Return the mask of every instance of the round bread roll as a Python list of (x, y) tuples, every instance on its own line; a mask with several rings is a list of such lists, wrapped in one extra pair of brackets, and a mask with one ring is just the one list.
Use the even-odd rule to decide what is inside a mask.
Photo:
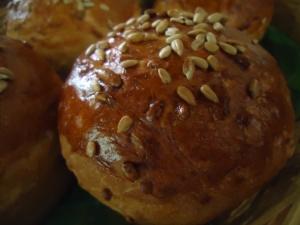
[(99, 39), (105, 36), (112, 26), (128, 18), (138, 11), (138, 0), (71, 0), (67, 1), (59, 0), (28, 0), (26, 1), (12, 0), (7, 9), (7, 35), (15, 39), (25, 41), (32, 45), (37, 52), (49, 59), (56, 69), (63, 70), (69, 69), (78, 55), (89, 45)]
[(236, 28), (247, 33), (251, 38), (260, 40), (262, 38), (266, 30), (272, 19), (274, 7), (274, 0), (251, 0), (246, 2), (243, 0), (209, 0), (211, 1), (203, 0), (156, 0), (155, 7), (157, 10), (164, 11), (169, 9), (173, 9), (180, 8), (180, 9), (193, 11), (197, 7), (202, 7), (211, 12), (219, 11), (225, 13), (228, 19), (227, 26), (231, 27)]
[(222, 29), (214, 30), (213, 24), (217, 22), (221, 23), (223, 17), (213, 23), (207, 16), (204, 21), (197, 24), (189, 20), (190, 13), (182, 19), (171, 18), (165, 13), (157, 14), (150, 10), (132, 22), (114, 36), (94, 44), (78, 58), (64, 87), (59, 110), (59, 128), (62, 150), (68, 166), (75, 174), (81, 186), (102, 202), (138, 224), (155, 225), (196, 225), (203, 224), (232, 209), (256, 192), (282, 168), (294, 152), (294, 116), (289, 93), (286, 83), (276, 62), (262, 47), (252, 42), (248, 36), (238, 30), (222, 25)]
[(56, 74), (44, 61), (34, 53), (30, 47), (26, 47), (21, 43), (4, 37), (0, 37), (0, 140), (1, 144), (0, 153), (0, 225), (36, 224), (57, 202), (66, 189), (68, 181), (68, 174), (61, 157), (59, 153), (59, 146), (56, 129), (57, 111), (57, 104), (61, 86), (61, 82)]

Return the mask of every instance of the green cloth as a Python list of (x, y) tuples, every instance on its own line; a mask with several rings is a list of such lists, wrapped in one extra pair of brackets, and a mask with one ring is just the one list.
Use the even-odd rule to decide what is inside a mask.
[[(44, 225), (125, 225), (126, 223), (122, 218), (112, 211), (99, 203), (87, 193), (75, 185), (71, 190), (70, 194), (66, 195), (60, 206), (57, 207)], [(300, 46), (292, 41), (285, 35), (281, 33), (273, 27), (271, 27), (262, 43), (265, 48), (277, 59), (281, 68), (285, 74), (287, 80), (291, 91), (296, 113), (298, 119), (300, 119)]]

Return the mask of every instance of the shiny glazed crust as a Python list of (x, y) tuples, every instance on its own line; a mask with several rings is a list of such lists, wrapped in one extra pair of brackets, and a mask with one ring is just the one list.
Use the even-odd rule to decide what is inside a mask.
[(272, 19), (274, 8), (274, 0), (251, 0), (249, 1), (239, 0), (179, 0), (156, 0), (155, 9), (162, 11), (174, 8), (180, 8), (186, 10), (193, 10), (197, 7), (202, 7), (211, 12), (220, 11), (224, 13), (228, 16), (228, 20), (227, 25), (230, 27), (236, 28), (239, 30), (244, 31), (253, 39), (261, 39), (265, 32)]
[[(11, 40), (5, 37), (0, 37), (0, 140), (1, 144), (0, 155), (0, 224), (21, 224), (30, 224), (34, 223), (51, 208), (65, 190), (67, 182), (67, 173), (58, 152), (56, 125), (57, 102), (60, 92), (61, 86), (61, 82), (55, 72), (49, 67), (47, 63), (34, 53), (31, 48), (17, 41)], [(52, 195), (47, 194), (47, 188), (51, 188)]]
[[(63, 154), (70, 169), (75, 173), (81, 186), (105, 204), (139, 224), (160, 225), (194, 225), (203, 224), (236, 206), (257, 191), (279, 171), (293, 154), (294, 148), (294, 117), (289, 92), (281, 72), (275, 60), (261, 47), (251, 41), (248, 36), (234, 29), (226, 27), (219, 31), (213, 30), (211, 25), (191, 24), (188, 19), (191, 15), (185, 13), (186, 17), (183, 21), (171, 22), (166, 14), (157, 15), (150, 10), (147, 15), (138, 18), (134, 26), (128, 25), (115, 36), (107, 39), (108, 45), (101, 42), (89, 48), (86, 53), (78, 58), (64, 88), (59, 110), (59, 129)], [(172, 30), (182, 34), (176, 37), (172, 36), (171, 53), (168, 49), (167, 39)], [(195, 40), (202, 40), (203, 34), (206, 42), (195, 48)], [(142, 30), (147, 22), (155, 27)], [(220, 49), (211, 53), (214, 45)], [(176, 27), (178, 31), (165, 27)]]
[(61, 0), (54, 4), (52, 0), (34, 0), (20, 1), (14, 0), (8, 5), (7, 20), (7, 35), (13, 38), (27, 42), (31, 44), (37, 52), (44, 56), (58, 69), (69, 69), (73, 63), (74, 59), (90, 44), (94, 42), (99, 38), (103, 38), (113, 25), (126, 19), (138, 12), (138, 0), (123, 0), (119, 1), (113, 0), (93, 0), (94, 6), (85, 6), (78, 3), (82, 1), (72, 1), (68, 4), (63, 3)]

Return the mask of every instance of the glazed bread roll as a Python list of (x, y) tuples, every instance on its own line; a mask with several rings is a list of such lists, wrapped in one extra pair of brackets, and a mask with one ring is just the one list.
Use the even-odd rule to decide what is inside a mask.
[(62, 151), (68, 166), (75, 174), (81, 186), (102, 202), (138, 224), (155, 225), (196, 225), (203, 224), (232, 209), (256, 192), (282, 168), (294, 152), (294, 115), (287, 85), (274, 58), (242, 32), (223, 25), (223, 14), (210, 14), (205, 18), (197, 20), (198, 12), (185, 12), (182, 18), (171, 18), (165, 13), (157, 14), (150, 10), (140, 17), (128, 20), (116, 35), (98, 42), (91, 46), (78, 58), (64, 87), (59, 110), (59, 128)]
[(8, 6), (7, 19), (7, 35), (15, 39), (25, 41), (32, 45), (37, 52), (44, 56), (59, 70), (69, 69), (78, 55), (90, 44), (105, 36), (112, 26), (128, 18), (138, 11), (138, 0), (87, 0), (89, 1), (77, 0), (64, 1), (62, 0), (28, 0), (26, 1), (12, 0)]
[(57, 103), (60, 92), (61, 82), (53, 70), (39, 57), (32, 51), (30, 47), (25, 46), (21, 43), (4, 37), (0, 37), (0, 140), (1, 144), (0, 153), (0, 225), (19, 225), (36, 224), (49, 210), (58, 200), (64, 192), (67, 186), (68, 176), (59, 152), (59, 147), (56, 128), (56, 119)]
[(231, 27), (236, 28), (247, 33), (251, 38), (256, 39), (261, 39), (265, 32), (272, 19), (273, 12), (274, 8), (274, 0), (252, 0), (248, 1), (240, 0), (209, 0), (211, 1), (203, 0), (156, 0), (155, 5), (155, 9), (162, 11), (170, 9), (179, 8), (185, 10), (193, 10), (197, 7), (202, 7), (211, 12), (219, 11), (224, 13), (228, 17), (227, 26)]

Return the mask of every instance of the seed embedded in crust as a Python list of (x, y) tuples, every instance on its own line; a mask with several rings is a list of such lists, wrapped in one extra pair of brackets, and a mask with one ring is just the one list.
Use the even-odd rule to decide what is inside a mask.
[(129, 59), (131, 60), (126, 60), (121, 62), (120, 65), (124, 68), (126, 69), (127, 68), (133, 67), (139, 64), (139, 61), (134, 59)]
[(205, 70), (207, 70), (209, 65), (208, 64), (208, 63), (205, 59), (200, 57), (193, 56), (191, 57), (190, 58), (195, 65), (199, 68)]
[(150, 18), (149, 14), (143, 14), (145, 15), (141, 15), (137, 20), (137, 23), (143, 24), (144, 23), (150, 19)]
[(153, 23), (152, 21), (151, 27), (156, 28), (154, 27), (158, 27), (156, 26), (163, 20), (160, 19), (155, 20)]
[(149, 22), (146, 22), (142, 24), (139, 28), (142, 30), (146, 30), (150, 28), (151, 26)]
[(212, 55), (209, 55), (207, 58), (207, 60), (212, 69), (216, 71), (219, 71), (220, 67), (219, 69), (220, 66), (219, 65), (219, 60), (217, 59), (218, 58)]
[(158, 38), (158, 36), (154, 33), (145, 33), (144, 40), (147, 41), (151, 41), (159, 39)]
[(159, 68), (158, 71), (159, 76), (162, 82), (162, 83), (167, 84), (171, 83), (172, 79), (170, 73), (166, 70), (162, 68)]
[(125, 116), (123, 116), (120, 120), (117, 127), (117, 133), (122, 133), (126, 132), (130, 129), (133, 124), (133, 121), (131, 117), (127, 115)]
[(179, 29), (175, 27), (170, 27), (165, 31), (165, 35), (168, 36), (172, 36), (178, 33), (179, 33)]
[(129, 26), (133, 25), (136, 21), (136, 18), (133, 17), (131, 18), (126, 21), (126, 25)]
[(205, 84), (201, 86), (200, 89), (201, 93), (208, 99), (215, 103), (219, 103), (219, 99), (215, 92), (211, 89), (211, 87)]
[(201, 28), (196, 28), (198, 29), (194, 29), (188, 32), (188, 35), (193, 36), (195, 36), (201, 33), (206, 33), (207, 31), (205, 29)]
[(212, 42), (217, 43), (217, 39), (215, 35), (216, 34), (211, 33), (213, 32), (209, 32), (206, 34), (206, 38), (207, 42)]
[(197, 41), (197, 39), (192, 42), (191, 46), (192, 50), (196, 51), (202, 46), (204, 42), (204, 37), (203, 40), (199, 39)]
[(216, 12), (218, 13), (214, 13), (210, 15), (207, 17), (207, 21), (212, 24), (216, 23), (217, 22), (221, 22), (224, 18), (225, 20), (225, 18), (224, 14), (220, 13)]
[(206, 23), (200, 23), (196, 25), (193, 27), (194, 30), (199, 29), (207, 30), (206, 29), (210, 26)]
[(236, 55), (238, 51), (237, 52), (237, 48), (227, 43), (223, 42), (219, 42), (219, 44), (222, 50), (228, 54), (231, 55)]
[(104, 50), (108, 48), (109, 48), (109, 43), (106, 41), (98, 41), (96, 44), (96, 48), (103, 49)]
[(8, 86), (8, 82), (4, 80), (0, 80), (0, 94), (4, 92)]
[(166, 46), (160, 50), (159, 54), (159, 58), (164, 59), (170, 56), (172, 51), (171, 47), (168, 45)]
[(189, 104), (195, 106), (196, 104), (196, 100), (193, 94), (189, 89), (184, 86), (179, 86), (177, 89), (177, 93), (179, 97)]
[(167, 19), (163, 19), (165, 20), (160, 21), (156, 27), (155, 29), (157, 33), (164, 33), (166, 29), (167, 29), (169, 25), (169, 21)]
[(88, 141), (87, 145), (86, 146), (86, 155), (91, 158), (94, 157), (97, 149), (97, 143), (94, 141)]
[(190, 58), (186, 58), (184, 61), (182, 70), (184, 75), (185, 75), (188, 80), (191, 80), (193, 78), (195, 70), (195, 66), (193, 62)]
[(171, 44), (174, 40), (183, 38), (183, 34), (179, 33), (177, 34), (175, 34), (167, 38), (166, 39), (166, 43)]
[(128, 45), (126, 41), (125, 41), (121, 43), (118, 47), (119, 50), (123, 53), (125, 53), (128, 49)]
[(103, 93), (99, 93), (96, 97), (96, 100), (102, 102), (102, 103), (106, 103), (108, 100), (108, 99), (107, 95)]
[(127, 40), (133, 43), (138, 43), (144, 40), (144, 33), (138, 32), (132, 32), (134, 33), (130, 33), (126, 38)]
[(181, 56), (183, 55), (184, 47), (182, 40), (178, 39), (177, 39), (173, 41), (172, 40), (171, 47), (173, 50), (173, 51), (177, 53), (177, 55)]
[(211, 42), (207, 41), (206, 43), (205, 41), (204, 47), (208, 52), (213, 53), (217, 52), (219, 50), (219, 46), (214, 42)]
[(89, 57), (91, 55), (95, 52), (96, 48), (96, 46), (97, 45), (93, 44), (91, 45), (86, 49), (85, 54), (85, 55)]
[(125, 23), (122, 23), (115, 25), (113, 28), (114, 31), (121, 31), (125, 28), (126, 24)]
[(7, 68), (5, 67), (0, 67), (0, 80), (11, 80), (13, 77), (13, 72)]
[(96, 49), (94, 53), (95, 53), (100, 61), (105, 61), (106, 57), (105, 51), (102, 49)]
[(170, 17), (179, 17), (180, 15), (180, 10), (176, 9), (171, 9), (167, 11), (167, 15)]
[(237, 45), (236, 48), (237, 48), (239, 52), (244, 53), (246, 51), (246, 47), (245, 47), (241, 45)]
[(257, 79), (253, 79), (250, 83), (249, 87), (249, 91), (252, 98), (257, 98), (259, 96), (260, 92), (260, 88), (259, 83)]
[(169, 20), (172, 22), (180, 23), (181, 24), (185, 24), (185, 19), (182, 17), (173, 17)]
[(107, 37), (111, 38), (116, 36), (116, 32), (114, 31), (112, 31), (108, 33), (107, 36)]
[(198, 11), (200, 12), (195, 13), (193, 18), (193, 22), (195, 23), (199, 23), (198, 24), (203, 22), (205, 19), (207, 15), (206, 13), (202, 12)]
[(213, 28), (214, 30), (219, 32), (224, 30), (224, 26), (219, 22), (215, 22), (217, 23), (214, 23)]
[(185, 19), (185, 25), (190, 26), (194, 25), (194, 22), (193, 21), (189, 19)]

